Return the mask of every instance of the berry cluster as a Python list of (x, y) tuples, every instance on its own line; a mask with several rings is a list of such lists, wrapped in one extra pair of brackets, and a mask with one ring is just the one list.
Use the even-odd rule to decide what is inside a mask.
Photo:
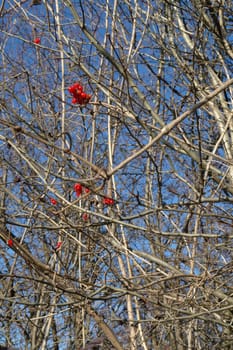
[[(77, 198), (78, 197), (81, 196), (83, 192), (88, 193), (90, 192), (90, 189), (87, 188), (82, 186), (80, 183), (75, 183), (74, 185), (74, 189), (76, 193)], [(102, 201), (104, 205), (111, 206), (115, 204), (115, 202), (113, 198), (108, 197), (104, 197), (102, 200)]]
[(91, 97), (92, 96), (84, 92), (83, 87), (82, 85), (78, 83), (75, 83), (69, 87), (68, 90), (73, 97), (72, 102), (74, 104), (86, 105), (89, 101)]
[(114, 199), (108, 197), (104, 197), (103, 200), (103, 204), (111, 206), (114, 205)]
[(77, 197), (78, 197), (82, 194), (83, 190), (85, 193), (89, 193), (90, 191), (90, 189), (83, 187), (81, 184), (77, 183), (74, 185), (74, 189), (76, 193)]

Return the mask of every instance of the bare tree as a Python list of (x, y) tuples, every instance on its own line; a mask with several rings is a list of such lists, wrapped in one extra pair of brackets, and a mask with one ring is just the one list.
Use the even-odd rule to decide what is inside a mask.
[(2, 1), (0, 9), (1, 81), (0, 108), (1, 185), (0, 189), (1, 285), (1, 324), (0, 343), (3, 348), (32, 349), (111, 349), (150, 350), (233, 349), (232, 320), (233, 299), (232, 294), (232, 209), (233, 193), (232, 114), (233, 90), (232, 66), (233, 60), (232, 37), (232, 1), (224, 0), (124, 1), (26, 1)]

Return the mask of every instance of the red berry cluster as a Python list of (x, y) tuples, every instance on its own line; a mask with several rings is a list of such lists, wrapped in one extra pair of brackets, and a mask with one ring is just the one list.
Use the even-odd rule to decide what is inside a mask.
[(92, 96), (86, 93), (85, 93), (82, 85), (78, 83), (75, 83), (69, 87), (68, 90), (73, 97), (72, 102), (74, 104), (86, 105), (89, 101), (91, 97)]
[(90, 191), (90, 189), (83, 187), (81, 184), (77, 183), (74, 185), (74, 189), (76, 193), (77, 197), (78, 197), (82, 194), (83, 190), (85, 193), (89, 193)]
[(103, 200), (103, 204), (111, 206), (112, 205), (114, 205), (114, 199), (108, 197), (104, 197)]

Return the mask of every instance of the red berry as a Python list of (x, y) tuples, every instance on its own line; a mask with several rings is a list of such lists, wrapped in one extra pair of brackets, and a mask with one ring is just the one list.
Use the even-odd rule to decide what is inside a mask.
[(75, 191), (80, 190), (82, 190), (82, 185), (78, 183), (77, 182), (74, 186)]
[(83, 213), (82, 218), (84, 221), (88, 221), (89, 217), (88, 213)]
[(50, 198), (50, 201), (52, 205), (56, 205), (57, 204), (57, 200), (53, 198)]
[(61, 241), (58, 241), (56, 246), (55, 249), (57, 250), (61, 247), (62, 243)]
[(90, 189), (88, 188), (86, 188), (84, 189), (85, 193), (90, 193)]
[(73, 97), (78, 98), (76, 99), (80, 98), (80, 96), (82, 92), (79, 90), (75, 90), (73, 94)]
[(73, 84), (73, 85), (76, 91), (77, 90), (81, 92), (83, 91), (83, 89), (82, 85), (79, 84), (79, 83), (77, 83)]
[(7, 243), (9, 247), (12, 247), (13, 245), (13, 240), (12, 239), (8, 239)]
[(68, 90), (71, 94), (74, 94), (76, 90), (74, 86), (73, 85), (69, 87)]
[(87, 96), (85, 92), (81, 92), (80, 96), (82, 99), (86, 99), (86, 95)]
[(74, 186), (74, 190), (76, 191), (76, 195), (79, 197), (82, 193), (82, 185), (78, 183), (77, 182)]
[(40, 44), (41, 43), (41, 39), (38, 37), (34, 39), (33, 43), (36, 44)]
[(72, 100), (72, 104), (76, 104), (80, 102), (78, 100), (75, 96)]
[(82, 92), (81, 97), (83, 101), (83, 104), (87, 104), (89, 101), (91, 97), (91, 95), (84, 93), (83, 94)]
[(114, 199), (106, 197), (104, 198), (103, 199), (103, 204), (108, 205), (113, 205), (114, 203)]

